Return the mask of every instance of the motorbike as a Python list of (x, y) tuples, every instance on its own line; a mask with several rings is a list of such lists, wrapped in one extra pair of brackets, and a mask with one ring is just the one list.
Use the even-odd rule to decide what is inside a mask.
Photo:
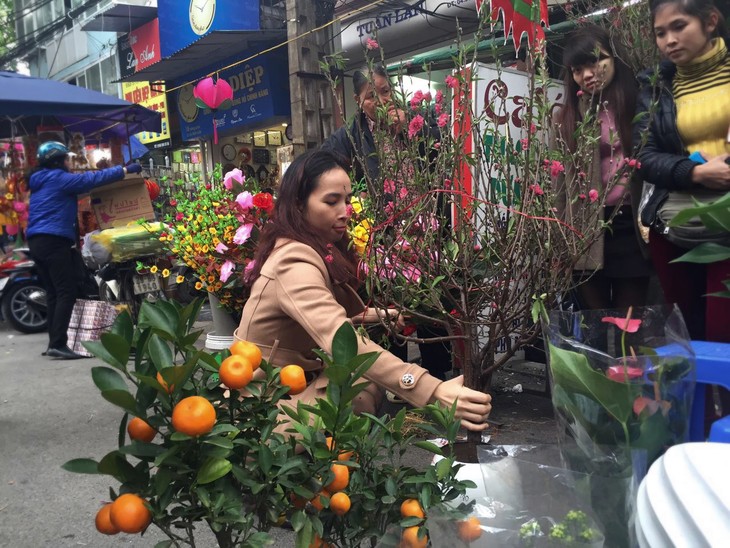
[[(34, 262), (30, 256), (28, 248), (17, 248), (0, 265), (0, 309), (3, 318), (11, 324), (13, 328), (22, 333), (30, 334), (42, 332), (47, 329), (47, 296)], [(92, 271), (86, 269), (84, 277), (80, 283), (79, 294), (81, 298), (92, 299), (99, 299), (99, 285)]]
[(37, 333), (46, 330), (47, 324), (47, 315), (46, 294), (33, 260), (31, 259), (27, 248), (19, 248), (12, 251), (0, 264), (0, 309), (3, 318), (11, 324), (14, 329), (23, 333)]

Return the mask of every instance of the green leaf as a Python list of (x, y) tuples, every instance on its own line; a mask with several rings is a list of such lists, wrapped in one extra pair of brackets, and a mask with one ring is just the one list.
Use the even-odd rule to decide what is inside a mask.
[(176, 325), (175, 324), (160, 305), (163, 301), (153, 304), (147, 301), (142, 304), (138, 317), (138, 329), (151, 328), (163, 332), (171, 339), (175, 338)]
[(127, 390), (105, 390), (101, 392), (102, 397), (111, 403), (118, 406), (136, 416), (139, 415), (134, 397)]
[(349, 322), (345, 322), (337, 331), (334, 337), (332, 345), (332, 357), (335, 364), (340, 365), (344, 365), (357, 355), (358, 346), (357, 341), (357, 337), (354, 329)]
[(232, 468), (232, 463), (226, 459), (212, 458), (205, 462), (198, 472), (197, 479), (197, 484), (205, 484), (210, 483), (224, 476), (230, 472)]
[(110, 332), (101, 334), (100, 340), (104, 346), (115, 359), (121, 364), (126, 365), (129, 359), (130, 351), (130, 343), (122, 336)]
[(641, 387), (627, 383), (616, 382), (590, 367), (587, 359), (584, 355), (561, 349), (549, 343), (550, 366), (554, 380), (554, 384), (563, 388), (567, 394), (573, 394), (582, 395), (597, 403), (624, 425), (633, 413), (633, 402), (640, 393)]
[(155, 544), (154, 548), (170, 548), (175, 545), (175, 541), (171, 540), (165, 540), (159, 542)]
[(127, 385), (123, 377), (115, 370), (105, 367), (92, 367), (92, 378), (94, 383), (101, 391), (114, 390), (128, 391)]
[(264, 474), (268, 475), (271, 470), (272, 465), (274, 456), (271, 450), (267, 444), (262, 444), (260, 447), (258, 460), (259, 466)]
[(443, 456), (443, 452), (442, 448), (435, 444), (431, 442), (427, 441), (417, 441), (414, 445), (420, 448), (440, 456)]
[(139, 476), (131, 464), (125, 460), (123, 456), (117, 451), (112, 451), (103, 457), (98, 466), (99, 472), (108, 475), (112, 476), (119, 481), (123, 483), (132, 481)]
[(150, 338), (148, 344), (148, 349), (150, 357), (155, 366), (158, 371), (173, 365), (173, 356), (172, 351), (168, 343), (157, 335), (153, 334)]
[(336, 385), (341, 385), (345, 383), (348, 378), (350, 374), (350, 370), (343, 366), (334, 365), (325, 369), (324, 372), (326, 376), (330, 381), (332, 383)]
[(62, 465), (63, 469), (74, 473), (91, 474), (102, 474), (99, 470), (99, 463), (93, 459), (83, 458), (79, 458), (68, 461)]
[(671, 263), (684, 262), (703, 264), (718, 262), (730, 259), (730, 247), (724, 246), (719, 244), (706, 242), (698, 246), (681, 256), (669, 262)]
[(451, 469), (452, 465), (452, 460), (448, 458), (444, 458), (439, 461), (436, 465), (436, 471), (438, 480), (442, 480), (447, 477)]
[(126, 455), (131, 455), (137, 457), (156, 457), (166, 452), (166, 448), (160, 445), (150, 443), (136, 442), (136, 441), (130, 444), (119, 448), (119, 452)]
[(87, 350), (103, 361), (117, 369), (124, 371), (126, 366), (126, 362), (122, 363), (110, 352), (105, 347), (101, 341), (84, 341), (82, 344)]
[(222, 437), (212, 437), (208, 436), (203, 442), (205, 444), (211, 445), (230, 450), (234, 447), (233, 443), (230, 439)]
[(132, 343), (134, 332), (134, 328), (130, 313), (126, 310), (124, 310), (119, 314), (118, 314), (111, 328), (110, 332), (120, 336), (131, 345)]

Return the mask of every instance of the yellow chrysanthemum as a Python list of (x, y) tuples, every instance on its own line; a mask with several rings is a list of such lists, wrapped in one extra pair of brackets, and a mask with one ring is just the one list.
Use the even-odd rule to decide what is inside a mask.
[(207, 279), (208, 282), (212, 284), (213, 283), (214, 283), (216, 279), (215, 276), (211, 275), (209, 275)]
[(202, 289), (203, 285), (201, 282), (196, 282), (195, 287), (196, 290), (198, 290)]
[(210, 234), (217, 234), (217, 229), (214, 227), (210, 227), (208, 230)]
[(150, 268), (150, 272), (154, 274), (158, 272), (158, 267), (155, 265), (154, 265)]
[(184, 276), (180, 275), (179, 274), (176, 278), (176, 283), (178, 284), (182, 284), (184, 281)]
[(207, 254), (209, 250), (209, 246), (207, 244), (202, 247), (202, 252), (206, 254)]
[(170, 270), (168, 269), (163, 269), (162, 273), (162, 277), (164, 278), (168, 278), (170, 274)]
[(363, 208), (362, 204), (359, 198), (353, 197), (350, 202), (353, 208), (354, 212), (358, 214), (362, 212)]

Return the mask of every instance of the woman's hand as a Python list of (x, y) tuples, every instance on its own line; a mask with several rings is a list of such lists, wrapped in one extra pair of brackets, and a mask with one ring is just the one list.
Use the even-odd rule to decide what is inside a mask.
[(456, 400), (456, 417), (460, 419), (462, 426), (473, 431), (484, 431), (489, 425), (486, 421), (491, 411), (491, 395), (463, 387), (463, 375), (441, 383), (434, 392), (434, 398), (444, 405), (450, 408)]
[(726, 190), (730, 189), (730, 165), (727, 163), (730, 155), (726, 154), (710, 158), (703, 153), (701, 154), (708, 162), (695, 166), (692, 172), (692, 182), (699, 184), (707, 188), (718, 190)]
[(400, 333), (404, 329), (406, 324), (404, 316), (396, 309), (389, 308), (385, 310), (381, 309), (377, 309), (378, 314), (381, 319), (387, 323), (390, 323), (395, 330)]
[(387, 113), (387, 117), (388, 125), (393, 134), (397, 134), (402, 131), (406, 124), (406, 116), (404, 111), (396, 108), (392, 103), (388, 106)]

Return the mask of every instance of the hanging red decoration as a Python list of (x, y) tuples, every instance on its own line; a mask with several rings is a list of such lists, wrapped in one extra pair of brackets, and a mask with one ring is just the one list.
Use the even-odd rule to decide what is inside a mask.
[(217, 130), (217, 126), (215, 118), (215, 113), (220, 110), (226, 110), (232, 106), (233, 90), (226, 80), (218, 78), (215, 82), (211, 76), (202, 80), (196, 84), (193, 94), (198, 108), (209, 108), (213, 113), (214, 144), (218, 144)]
[[(528, 47), (532, 47), (535, 40), (544, 40), (545, 36), (542, 24), (548, 27), (548, 9), (547, 0), (489, 0), (493, 19), (497, 19), (501, 10), (503, 22), (505, 41), (512, 34), (515, 51), (519, 50), (523, 34), (527, 34)], [(476, 0), (476, 6), (478, 11), (485, 1), (481, 0)], [(539, 16), (535, 17), (533, 9), (539, 9)]]
[(154, 181), (149, 179), (145, 179), (145, 183), (151, 200), (155, 200), (159, 196), (160, 192), (160, 188), (158, 184)]

